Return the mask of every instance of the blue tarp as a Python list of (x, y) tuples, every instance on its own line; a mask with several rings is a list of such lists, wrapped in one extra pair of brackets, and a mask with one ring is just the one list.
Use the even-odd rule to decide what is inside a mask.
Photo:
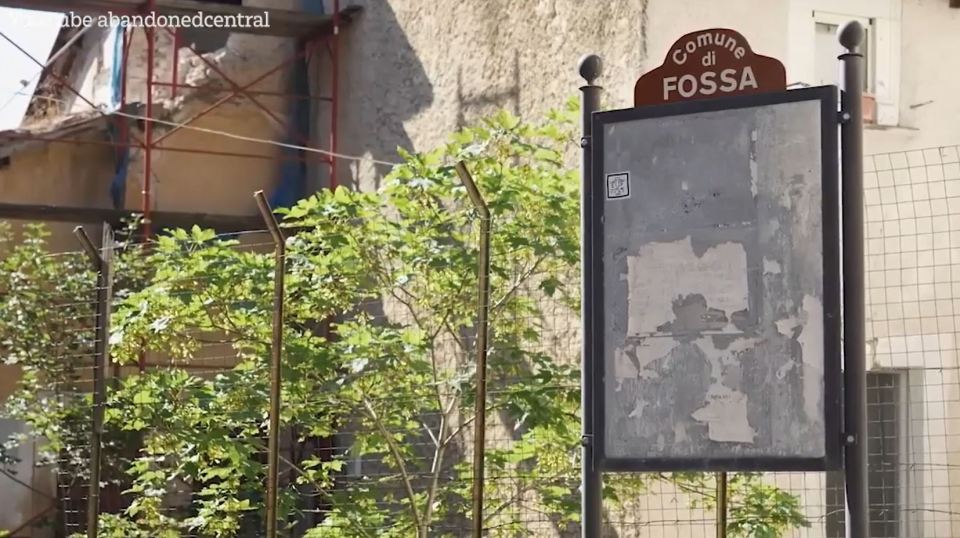
[[(116, 151), (115, 172), (110, 184), (110, 195), (115, 209), (123, 208), (124, 204), (126, 183), (128, 172), (130, 151), (129, 144), (129, 124), (126, 117), (114, 116), (109, 128), (109, 134), (112, 141), (117, 144)], [(113, 63), (111, 67), (111, 110), (117, 110), (121, 104), (123, 75), (123, 38), (124, 28), (118, 25), (112, 29), (113, 35)]]
[(126, 118), (114, 116), (108, 128), (109, 135), (112, 142), (119, 144), (115, 147), (116, 153), (115, 168), (115, 172), (109, 188), (112, 202), (115, 209), (121, 209), (124, 205), (126, 183), (129, 165), (129, 160), (130, 150), (128, 145), (129, 141), (129, 126)]
[[(277, 188), (272, 196), (271, 203), (272, 207), (289, 207), (306, 196), (306, 164), (304, 160), (302, 150), (283, 147), (281, 154), (283, 159), (281, 163), (280, 178)], [(300, 146), (309, 137), (311, 108), (309, 99), (296, 97), (291, 100), (289, 120), (290, 131), (286, 143)], [(292, 82), (292, 93), (298, 96), (307, 96), (310, 90), (309, 86), (307, 62), (302, 58), (293, 65)]]
[(122, 59), (124, 54), (123, 47), (123, 41), (124, 29), (120, 24), (111, 29), (113, 36), (113, 62), (111, 68), (111, 91), (112, 109), (116, 110), (120, 105), (122, 95), (123, 65)]
[[(309, 64), (302, 54), (293, 65), (291, 85), (291, 93), (297, 96), (291, 99), (289, 121), (290, 131), (286, 143), (293, 145), (302, 146), (305, 140), (309, 139), (312, 113), (311, 100), (305, 97), (310, 95), (309, 72)], [(283, 148), (279, 183), (271, 198), (272, 207), (290, 207), (306, 196), (306, 165), (303, 151), (298, 149)], [(316, 14), (324, 14), (323, 0), (303, 0), (302, 9), (306, 12)], [(302, 47), (303, 43), (297, 45)]]

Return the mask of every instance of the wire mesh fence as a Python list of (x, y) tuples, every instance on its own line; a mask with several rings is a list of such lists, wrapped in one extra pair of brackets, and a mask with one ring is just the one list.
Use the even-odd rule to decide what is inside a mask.
[(960, 161), (957, 146), (875, 155), (867, 158), (865, 183), (868, 316), (867, 320), (868, 358), (872, 360), (868, 398), (869, 411), (871, 529), (879, 536), (953, 536), (960, 532), (960, 508), (957, 439), (960, 416), (956, 334), (959, 318), (960, 234)]
[[(477, 325), (476, 218), (463, 206), (435, 210), (443, 231), (428, 235), (412, 221), (393, 227), (387, 241), (356, 221), (364, 211), (332, 196), (309, 214), (322, 216), (323, 227), (305, 217), (287, 227), (278, 470), (279, 531), (285, 536), (470, 536), (474, 509), (473, 455), (484, 451), (483, 529), (488, 536), (579, 536), (579, 323), (575, 261), (551, 265), (556, 253), (525, 248), (522, 229), (494, 219), (486, 439), (480, 448), (474, 439)], [(168, 233), (150, 244), (124, 240), (103, 247), (116, 251), (106, 379), (97, 525), (102, 536), (264, 536), (268, 473), (271, 324), (277, 312), (273, 304), (274, 244), (263, 229), (226, 236), (197, 230)], [(873, 538), (950, 537), (960, 534), (960, 476), (955, 445), (960, 426), (960, 386), (955, 339), (960, 257), (960, 163), (956, 147), (868, 156), (866, 169), (868, 332), (871, 370), (868, 376), (870, 530)], [(39, 240), (18, 250), (11, 245), (3, 260), (3, 355), (21, 368), (21, 390), (8, 398), (6, 415), (29, 424), (45, 438), (32, 463), (55, 471), (56, 488), (46, 492), (58, 508), (44, 517), (53, 536), (88, 532), (98, 279), (81, 253), (46, 255)], [(742, 473), (729, 475), (728, 536), (844, 536), (841, 473)], [(695, 537), (716, 535), (716, 476), (700, 473), (606, 475), (605, 535), (624, 537)], [(3, 451), (7, 484), (26, 491), (37, 484), (12, 470), (18, 453), (9, 442)], [(42, 531), (29, 525), (15, 536), (41, 536)]]

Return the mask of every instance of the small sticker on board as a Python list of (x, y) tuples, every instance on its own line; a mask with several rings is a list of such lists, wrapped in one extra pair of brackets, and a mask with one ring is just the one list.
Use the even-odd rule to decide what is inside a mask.
[(630, 197), (630, 181), (629, 172), (621, 172), (606, 175), (606, 195), (607, 199), (625, 199)]

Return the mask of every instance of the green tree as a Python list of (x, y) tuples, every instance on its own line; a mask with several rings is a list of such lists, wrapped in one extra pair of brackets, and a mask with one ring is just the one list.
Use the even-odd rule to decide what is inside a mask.
[[(521, 502), (563, 529), (578, 522), (579, 386), (576, 340), (578, 301), (578, 177), (563, 159), (573, 140), (572, 106), (533, 126), (503, 112), (455, 134), (447, 145), (425, 154), (405, 154), (377, 192), (323, 191), (283, 212), (287, 238), (282, 423), (292, 446), (282, 454), (281, 516), (289, 527), (307, 520), (310, 498), (324, 504), (323, 520), (304, 531), (308, 537), (456, 535), (469, 516), (475, 367), (477, 219), (451, 164), (465, 159), (493, 213), (488, 413), (491, 433), (487, 445), (486, 524), (493, 535), (516, 536), (530, 531), (515, 511)], [(270, 251), (198, 228), (169, 231), (147, 249), (133, 243), (121, 245), (111, 338), (113, 361), (130, 366), (145, 356), (171, 364), (120, 379), (109, 391), (105, 456), (130, 500), (123, 512), (101, 516), (104, 536), (234, 536), (256, 534), (263, 517), (273, 261)], [(90, 400), (50, 390), (76, 380), (73, 370), (89, 364), (90, 341), (64, 342), (74, 312), (49, 306), (45, 292), (75, 297), (87, 314), (93, 276), (73, 257), (47, 257), (38, 231), (3, 259), (2, 294), (18, 298), (0, 310), (0, 333), (5, 361), (23, 365), (25, 376), (7, 411), (49, 440), (47, 451), (83, 461)], [(793, 496), (758, 481), (742, 480), (733, 490), (733, 531), (745, 536), (768, 536), (806, 523)], [(708, 495), (703, 476), (611, 476), (604, 494), (614, 512), (658, 480), (685, 487), (699, 499)], [(333, 438), (339, 450), (315, 450), (316, 441)], [(204, 373), (203, 365), (229, 359), (230, 367)], [(358, 459), (374, 471), (349, 472)], [(92, 334), (89, 324), (75, 328), (77, 333)], [(80, 359), (71, 355), (72, 346), (81, 346)]]

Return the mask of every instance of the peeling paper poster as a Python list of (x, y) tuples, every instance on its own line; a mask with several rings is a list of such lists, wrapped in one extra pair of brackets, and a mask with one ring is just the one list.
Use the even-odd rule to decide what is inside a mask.
[[(670, 461), (743, 461), (749, 458), (818, 460), (826, 457), (828, 449), (825, 312), (838, 307), (824, 268), (824, 230), (823, 203), (823, 144), (820, 98), (767, 105), (594, 124), (595, 133), (602, 129), (602, 164), (595, 169), (607, 190), (602, 209), (602, 293), (595, 307), (602, 310), (603, 323), (594, 336), (603, 340), (602, 443), (605, 459), (655, 461), (666, 470)], [(632, 178), (633, 184), (621, 185), (619, 177)]]

